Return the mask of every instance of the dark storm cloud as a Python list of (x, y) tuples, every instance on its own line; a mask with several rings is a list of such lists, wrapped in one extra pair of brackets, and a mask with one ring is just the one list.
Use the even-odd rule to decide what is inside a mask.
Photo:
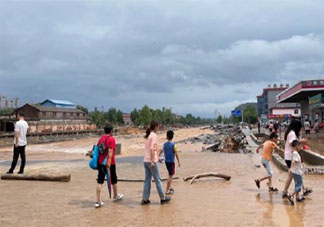
[(0, 93), (20, 97), (23, 102), (31, 101), (35, 102), (51, 97), (71, 100), (89, 107), (100, 106), (115, 106), (126, 111), (148, 104), (154, 107), (169, 106), (180, 113), (191, 112), (204, 116), (211, 116), (216, 108), (225, 114), (235, 105), (245, 101), (253, 101), (267, 83), (293, 83), (300, 79), (310, 77), (323, 77), (324, 53), (324, 34), (321, 20), (324, 7), (321, 1), (288, 0), (280, 1), (255, 0), (239, 1), (230, 0), (170, 1), (8, 1), (2, 0), (0, 10)]

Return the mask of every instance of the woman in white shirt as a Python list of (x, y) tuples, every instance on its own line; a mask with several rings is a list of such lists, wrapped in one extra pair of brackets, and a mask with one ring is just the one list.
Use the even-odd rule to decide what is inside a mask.
[[(285, 152), (284, 156), (286, 164), (290, 171), (292, 159), (292, 154), (293, 150), (292, 143), (294, 140), (298, 140), (303, 144), (304, 144), (308, 143), (306, 139), (299, 140), (301, 129), (302, 129), (302, 125), (301, 121), (295, 119), (294, 118), (288, 127), (285, 133), (284, 140), (285, 138)], [(284, 198), (286, 198), (288, 189), (292, 181), (292, 175), (289, 170), (287, 180), (285, 186), (282, 196)]]

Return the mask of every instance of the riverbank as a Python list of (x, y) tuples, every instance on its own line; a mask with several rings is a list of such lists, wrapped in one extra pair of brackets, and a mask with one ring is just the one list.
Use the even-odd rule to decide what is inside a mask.
[[(85, 138), (72, 140), (68, 141), (57, 142), (42, 144), (31, 144), (26, 147), (27, 161), (38, 160), (76, 160), (80, 159), (87, 160), (89, 158), (84, 156), (88, 151), (92, 149), (92, 146), (98, 142), (98, 137), (91, 137)], [(120, 143), (122, 148), (121, 154), (117, 157), (138, 156), (143, 155), (143, 150), (145, 142), (144, 136), (144, 132), (141, 134), (133, 134), (116, 136), (116, 143)], [(182, 140), (202, 134), (210, 134), (214, 132), (210, 129), (190, 128), (186, 128), (184, 129), (180, 129), (175, 131), (174, 141), (178, 141)], [(11, 161), (12, 155), (12, 146), (0, 147), (0, 160), (5, 161)], [(201, 151), (201, 146), (193, 144), (185, 144), (181, 147), (180, 151), (185, 151), (192, 148), (198, 150), (196, 151)], [(162, 148), (163, 144), (166, 140), (166, 136), (164, 131), (158, 132), (159, 138), (159, 147)]]

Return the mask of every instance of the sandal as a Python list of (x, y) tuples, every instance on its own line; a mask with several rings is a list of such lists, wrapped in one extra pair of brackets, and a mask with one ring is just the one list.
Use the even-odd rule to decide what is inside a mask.
[(169, 192), (166, 192), (166, 195), (173, 195), (174, 193), (174, 189), (170, 189)]
[(260, 188), (260, 182), (257, 178), (257, 180), (255, 180), (256, 185), (258, 188), (259, 190)]
[(272, 192), (278, 192), (278, 189), (277, 188), (269, 187), (269, 191)]
[(302, 202), (306, 199), (302, 196), (301, 198), (297, 198), (296, 201), (298, 202)]
[(292, 205), (294, 205), (293, 197), (288, 193), (287, 192), (287, 197), (289, 201), (291, 204)]
[(288, 193), (287, 192), (283, 192), (282, 194), (282, 198), (287, 198)]
[(309, 188), (306, 188), (304, 194), (303, 192), (303, 196), (307, 196), (313, 192), (313, 190)]

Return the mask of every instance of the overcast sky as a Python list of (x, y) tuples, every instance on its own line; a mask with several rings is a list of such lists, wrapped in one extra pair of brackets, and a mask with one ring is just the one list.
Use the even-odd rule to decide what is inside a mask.
[(256, 95), (262, 94), (262, 88), (271, 83), (295, 83), (302, 79), (324, 77), (324, 33), (323, 20), (324, 4), (322, 0), (155, 0), (76, 1), (48, 0), (28, 1), (0, 0), (0, 94), (20, 98), (20, 105), (29, 102), (38, 102), (48, 98), (68, 100), (92, 108), (96, 106), (108, 108), (114, 106), (126, 112), (147, 104), (152, 108), (172, 107), (174, 112), (184, 114), (189, 112), (204, 117), (213, 116), (216, 109), (223, 114), (228, 114), (230, 110), (239, 104), (248, 101), (256, 101)]

